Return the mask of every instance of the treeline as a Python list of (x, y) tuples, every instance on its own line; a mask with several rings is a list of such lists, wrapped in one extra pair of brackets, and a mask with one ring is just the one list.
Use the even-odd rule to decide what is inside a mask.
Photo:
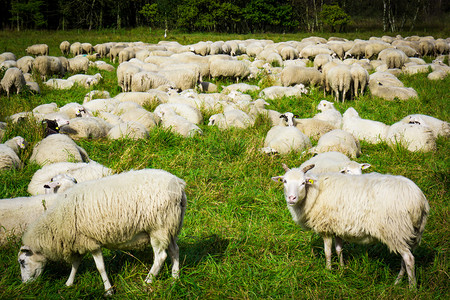
[(108, 0), (2, 0), (0, 6), (2, 12), (1, 25), (2, 29), (41, 29), (58, 30), (81, 29), (127, 28), (141, 26), (147, 26), (172, 30), (223, 32), (227, 33), (288, 32), (306, 31), (313, 32), (321, 30), (342, 31), (355, 24), (355, 20), (373, 20), (381, 30), (394, 32), (413, 29), (417, 22), (427, 19), (439, 20), (442, 16), (447, 16), (450, 10), (450, 1), (436, 0), (317, 0), (185, 0), (130, 0), (126, 1)]

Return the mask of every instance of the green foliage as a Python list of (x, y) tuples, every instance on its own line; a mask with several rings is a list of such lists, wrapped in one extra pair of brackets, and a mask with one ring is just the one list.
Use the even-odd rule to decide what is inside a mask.
[(156, 15), (157, 17), (158, 11), (158, 7), (156, 3), (151, 4), (147, 3), (148, 4), (145, 4), (139, 12), (141, 14), (145, 17), (150, 24), (154, 24), (155, 20)]
[(12, 16), (11, 15), (10, 21), (16, 23), (18, 27), (32, 28), (36, 29), (43, 28), (47, 23), (47, 22), (42, 13), (44, 6), (44, 2), (41, 0), (29, 0), (25, 1), (21, 0), (11, 1), (11, 8), (10, 12)]
[(335, 32), (338, 25), (340, 33), (345, 27), (347, 25), (352, 21), (350, 17), (338, 4), (330, 5), (325, 4), (322, 6), (322, 10), (319, 14), (320, 20), (325, 24), (331, 27), (331, 32)]

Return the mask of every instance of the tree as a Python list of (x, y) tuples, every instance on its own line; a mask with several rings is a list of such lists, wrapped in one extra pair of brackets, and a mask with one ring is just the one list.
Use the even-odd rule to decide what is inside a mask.
[(43, 10), (43, 1), (39, 0), (30, 0), (26, 1), (16, 0), (11, 2), (11, 8), (10, 12), (12, 16), (10, 20), (16, 23), (17, 27), (17, 30), (20, 30), (20, 27), (27, 28), (31, 28), (38, 29), (44, 27), (47, 23), (42, 12)]
[(152, 26), (154, 25), (155, 21), (155, 17), (157, 16), (158, 12), (158, 6), (156, 3), (150, 4), (146, 3), (148, 4), (145, 4), (139, 12), (139, 13), (143, 15), (150, 24)]
[(335, 32), (338, 25), (340, 33), (345, 27), (345, 26), (349, 24), (351, 20), (349, 15), (337, 4), (331, 5), (324, 4), (322, 7), (322, 11), (319, 13), (319, 17), (322, 22), (327, 25), (331, 27), (331, 32)]

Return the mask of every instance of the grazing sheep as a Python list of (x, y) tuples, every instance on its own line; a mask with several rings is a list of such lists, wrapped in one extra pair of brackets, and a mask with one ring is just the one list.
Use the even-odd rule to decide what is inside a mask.
[(333, 103), (326, 100), (321, 100), (318, 105), (317, 108), (321, 112), (315, 115), (313, 118), (314, 119), (320, 120), (328, 122), (337, 128), (341, 128), (343, 120), (342, 115), (339, 111), (335, 108)]
[(4, 144), (0, 144), (0, 171), (2, 170), (20, 168), (22, 163), (18, 155), (20, 148), (24, 149), (27, 145), (27, 143), (24, 138), (20, 136), (17, 136), (13, 138), (8, 140)]
[(389, 43), (378, 41), (372, 41), (368, 43), (365, 48), (365, 58), (370, 59), (375, 56), (376, 56), (383, 50), (389, 47), (391, 47), (391, 44)]
[[(46, 194), (45, 184), (49, 182), (54, 182), (54, 177), (60, 174), (70, 175), (77, 183), (97, 179), (114, 174), (112, 170), (94, 161), (90, 161), (89, 163), (81, 162), (77, 163), (69, 162), (59, 162), (45, 165), (34, 173), (28, 185), (27, 191), (32, 195)], [(53, 192), (62, 192), (64, 189), (53, 187)]]
[(418, 151), (425, 152), (436, 151), (436, 138), (431, 128), (425, 124), (424, 125), (418, 124), (404, 123), (400, 121), (400, 122), (393, 124), (390, 126), (386, 136), (386, 141), (388, 145), (392, 147), (398, 144), (404, 147), (408, 150), (413, 152)]
[(361, 175), (363, 170), (372, 166), (367, 163), (359, 163), (355, 161), (350, 160), (347, 155), (340, 152), (332, 151), (327, 152), (319, 153), (302, 163), (299, 167), (301, 170), (305, 167), (310, 165), (314, 165), (313, 168), (306, 172), (306, 174), (313, 173), (317, 175), (323, 173), (337, 172), (339, 173), (357, 175)]
[(272, 177), (273, 181), (283, 181), (285, 200), (294, 222), (306, 229), (312, 230), (320, 235), (324, 241), (324, 248), (327, 268), (331, 269), (332, 238), (335, 237), (336, 251), (341, 265), (344, 264), (342, 250), (343, 240), (365, 244), (379, 241), (387, 245), (390, 251), (401, 255), (401, 268), (395, 283), (400, 281), (406, 270), (408, 275), (410, 288), (416, 288), (413, 250), (419, 245), (425, 226), (429, 210), (429, 205), (422, 191), (410, 180), (402, 176), (397, 176), (374, 173), (359, 175), (349, 175), (332, 173), (322, 174), (315, 178), (314, 174), (306, 175), (304, 174), (315, 165), (310, 165), (302, 169), (298, 168), (290, 169), (283, 164), (286, 173), (282, 176)]
[(296, 152), (305, 150), (311, 148), (311, 142), (308, 136), (307, 136), (294, 126), (274, 126), (267, 132), (266, 137), (264, 143), (264, 148), (261, 149), (262, 152), (270, 154), (275, 153), (286, 154), (292, 151)]
[(71, 44), (69, 48), (70, 49), (70, 53), (75, 57), (75, 56), (83, 54), (83, 51), (82, 46), (80, 42), (75, 42)]
[(406, 62), (407, 62), (408, 58), (404, 52), (398, 49), (392, 48), (387, 48), (383, 50), (378, 54), (378, 59), (383, 61), (387, 66), (388, 69), (398, 68), (401, 69)]
[(314, 59), (314, 68), (321, 70), (324, 65), (329, 62), (333, 60), (332, 59), (331, 55), (327, 54), (318, 54)]
[(122, 63), (128, 61), (133, 58), (135, 58), (135, 51), (131, 48), (128, 47), (121, 50), (118, 54), (118, 59), (120, 65)]
[(248, 127), (253, 126), (254, 122), (253, 118), (244, 112), (238, 109), (234, 109), (223, 112), (225, 113), (214, 114), (209, 119), (208, 126), (218, 126), (219, 129), (223, 130), (228, 129), (232, 127), (244, 129)]
[(131, 139), (135, 140), (148, 138), (149, 133), (145, 126), (138, 122), (134, 121), (130, 121), (126, 122), (120, 123), (111, 128), (107, 135), (107, 139)]
[(176, 89), (181, 90), (194, 89), (200, 80), (200, 75), (199, 70), (189, 69), (186, 65), (186, 68), (180, 69), (172, 69), (160, 70), (157, 74), (164, 76), (169, 81), (171, 86)]
[(69, 136), (62, 134), (53, 134), (46, 137), (35, 145), (32, 153), (30, 158), (30, 162), (34, 162), (40, 165), (43, 165), (52, 163), (68, 161), (79, 162), (83, 162), (89, 161), (89, 157), (85, 150), (76, 144)]
[(0, 84), (3, 90), (6, 91), (8, 98), (10, 95), (10, 93), (15, 92), (18, 94), (23, 90), (26, 85), (26, 82), (22, 72), (19, 68), (13, 67), (12, 68), (8, 68), (4, 74), (3, 78), (1, 79)]
[(71, 46), (70, 42), (66, 41), (64, 41), (60, 43), (59, 47), (61, 51), (62, 54), (65, 55), (69, 55), (70, 51), (70, 44)]
[(430, 127), (433, 132), (434, 136), (437, 138), (441, 136), (446, 137), (446, 138), (450, 137), (450, 124), (447, 122), (427, 115), (419, 114), (413, 114), (407, 116), (400, 121), (400, 122), (412, 124), (417, 124), (424, 125)]
[(326, 85), (330, 87), (335, 96), (335, 101), (338, 102), (341, 98), (342, 93), (342, 102), (345, 102), (346, 93), (350, 90), (352, 82), (352, 77), (349, 65), (343, 64), (339, 64), (328, 71), (326, 76)]
[(33, 60), (33, 72), (38, 73), (44, 81), (49, 76), (55, 75), (62, 76), (65, 74), (65, 70), (60, 59), (57, 57), (52, 56), (48, 56), (44, 55), (46, 56), (39, 56)]
[(373, 144), (378, 143), (385, 140), (387, 133), (389, 129), (389, 126), (381, 122), (367, 119), (362, 119), (354, 108), (350, 107), (344, 112), (343, 117), (343, 124), (342, 129), (352, 134), (356, 138)]
[(15, 54), (11, 52), (4, 52), (0, 54), (0, 63), (1, 63), (8, 60), (16, 61), (17, 60)]
[(248, 66), (245, 62), (236, 60), (214, 60), (210, 62), (210, 76), (214, 78), (219, 77), (227, 77), (236, 78), (236, 80), (243, 79), (250, 75), (250, 70)]
[[(181, 179), (163, 170), (143, 169), (145, 170), (132, 171), (78, 184), (57, 197), (55, 206), (35, 222), (29, 225), (22, 239), (23, 243), (18, 256), (23, 282), (33, 281), (41, 274), (47, 260), (57, 261), (62, 260), (72, 263), (72, 270), (66, 284), (68, 286), (72, 285), (83, 255), (88, 252), (92, 253), (103, 282), (107, 296), (113, 293), (112, 286), (106, 274), (101, 248), (120, 249), (129, 249), (142, 248), (151, 243), (154, 253), (154, 263), (144, 282), (151, 283), (159, 272), (166, 258), (168, 249), (173, 264), (172, 277), (179, 278), (179, 252), (176, 241), (182, 225), (187, 203), (186, 195), (184, 191), (186, 183)], [(105, 221), (99, 223), (99, 215)]]
[(321, 153), (325, 152), (334, 151), (340, 152), (352, 158), (360, 157), (361, 153), (361, 147), (358, 139), (357, 139), (350, 133), (346, 131), (340, 129), (336, 129), (322, 135), (318, 141), (318, 144), (314, 147), (310, 149), (310, 152), (315, 153)]
[(49, 55), (49, 49), (48, 45), (44, 44), (36, 44), (30, 46), (25, 49), (26, 53), (30, 55), (33, 55), (40, 56), (38, 55), (45, 56)]
[(82, 73), (87, 73), (88, 70), (91, 63), (87, 57), (81, 56), (76, 56), (76, 57), (68, 59), (68, 70), (66, 71), (73, 73), (73, 74)]
[(369, 74), (367, 70), (360, 65), (356, 63), (351, 65), (350, 70), (353, 86), (354, 96), (357, 97), (359, 96), (359, 90), (361, 93), (361, 95), (364, 94), (364, 91), (369, 82)]
[(86, 43), (81, 43), (81, 46), (84, 54), (92, 54), (94, 52), (94, 48), (93, 48), (92, 44), (85, 42)]
[(311, 85), (322, 85), (323, 80), (322, 73), (315, 68), (311, 68), (299, 66), (292, 65), (292, 66), (285, 67), (282, 71), (280, 75), (281, 82), (283, 86), (291, 86), (299, 84), (303, 84), (304, 86)]
[(367, 41), (357, 41), (359, 42), (355, 42), (351, 48), (347, 51), (345, 52), (344, 59), (349, 58), (355, 58), (359, 59), (365, 55), (365, 50), (366, 46), (370, 43)]
[(24, 73), (29, 73), (32, 71), (34, 58), (30, 56), (23, 56), (17, 60), (17, 67)]

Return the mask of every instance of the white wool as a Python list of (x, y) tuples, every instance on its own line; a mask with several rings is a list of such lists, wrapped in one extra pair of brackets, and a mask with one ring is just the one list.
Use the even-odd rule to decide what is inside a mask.
[(208, 125), (211, 126), (218, 126), (219, 129), (224, 130), (232, 127), (244, 129), (254, 124), (254, 119), (246, 113), (241, 110), (237, 109), (231, 109), (233, 110), (224, 111), (224, 113), (215, 114), (210, 117)]
[(398, 144), (404, 147), (410, 151), (418, 151), (427, 152), (436, 150), (436, 138), (431, 128), (425, 124), (426, 125), (403, 123), (401, 121), (390, 126), (386, 136), (386, 142), (392, 147)]
[(309, 150), (313, 153), (320, 153), (332, 151), (336, 151), (341, 152), (346, 155), (352, 158), (360, 157), (361, 153), (361, 147), (358, 139), (354, 137), (351, 133), (340, 129), (336, 129), (322, 135), (318, 141), (318, 144), (314, 147)]
[(147, 138), (149, 133), (145, 126), (138, 122), (134, 121), (130, 121), (126, 122), (120, 123), (111, 128), (107, 135), (107, 139), (134, 139), (134, 140)]
[(302, 133), (300, 130), (293, 126), (274, 126), (267, 132), (266, 137), (264, 141), (264, 147), (260, 150), (266, 153), (273, 153), (286, 154), (292, 151), (298, 152), (311, 148), (311, 142), (309, 137)]
[(299, 168), (302, 169), (310, 165), (314, 165), (313, 168), (306, 172), (306, 174), (311, 173), (318, 174), (323, 173), (338, 172), (348, 174), (358, 175), (362, 174), (362, 170), (371, 166), (367, 163), (359, 163), (355, 161), (350, 160), (347, 155), (340, 152), (332, 151), (320, 153), (307, 160), (300, 165)]
[(313, 118), (316, 119), (328, 122), (337, 128), (341, 128), (342, 127), (343, 119), (342, 114), (335, 108), (333, 103), (326, 100), (321, 100), (316, 108), (322, 112), (316, 114)]
[(21, 168), (22, 163), (18, 155), (20, 148), (25, 148), (27, 144), (23, 137), (17, 136), (7, 141), (3, 144), (0, 144), (0, 170)]
[(378, 143), (385, 140), (389, 126), (381, 122), (367, 119), (362, 119), (353, 107), (350, 107), (343, 115), (343, 124), (342, 129), (352, 134), (356, 138), (360, 140), (364, 140), (370, 143)]

